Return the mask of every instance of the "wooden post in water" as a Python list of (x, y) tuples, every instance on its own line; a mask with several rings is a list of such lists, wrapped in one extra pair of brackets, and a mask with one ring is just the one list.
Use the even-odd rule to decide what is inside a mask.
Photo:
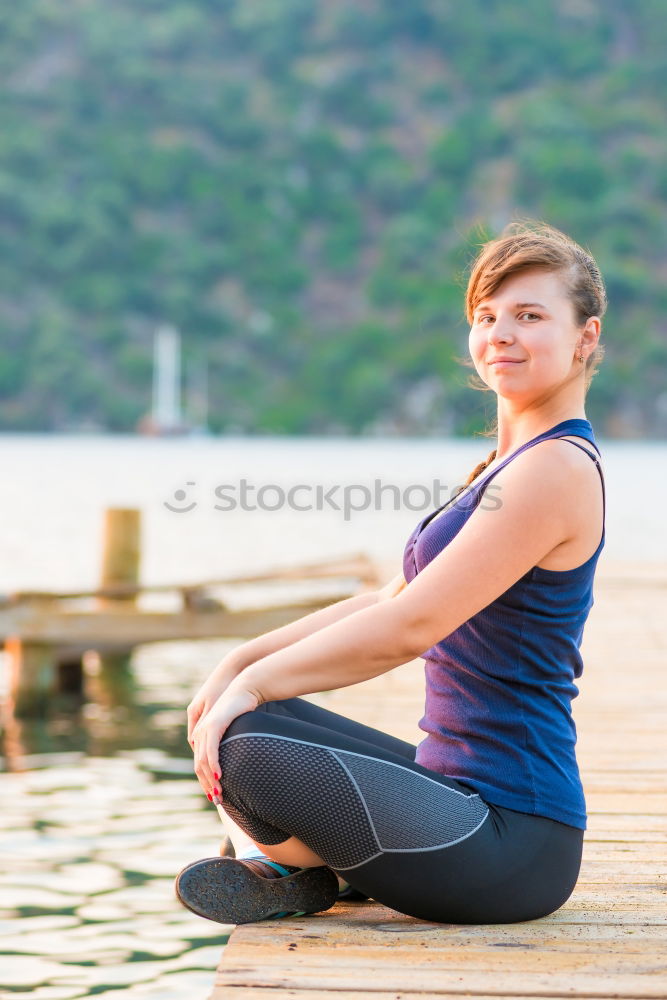
[[(83, 688), (83, 667), (81, 654), (47, 641), (29, 640), (19, 634), (6, 638), (5, 649), (9, 660), (10, 696), (9, 702), (16, 717), (44, 715), (54, 696), (82, 694)], [(131, 588), (138, 584), (140, 557), (140, 513), (137, 509), (114, 508), (105, 511), (101, 580), (101, 589), (127, 586)], [(129, 666), (130, 651), (104, 652), (99, 658), (99, 672), (93, 683), (102, 699), (113, 704), (123, 703), (131, 697), (132, 677)], [(136, 604), (136, 594), (97, 598), (99, 605), (112, 614), (114, 609), (127, 609), (128, 604)], [(58, 607), (57, 596), (41, 598), (41, 607), (49, 612)]]
[[(131, 508), (110, 508), (105, 511), (104, 524), (104, 537), (100, 585), (102, 590), (118, 587), (135, 587), (139, 584), (141, 519), (139, 510)], [(108, 704), (116, 705), (125, 703), (132, 697), (133, 679), (130, 665), (131, 651), (105, 651), (100, 653), (98, 662), (99, 668), (95, 679), (96, 697)], [(99, 605), (107, 612), (113, 612), (114, 608), (127, 610), (128, 605), (136, 604), (136, 593), (98, 598)]]
[[(137, 586), (139, 578), (140, 552), (140, 510), (128, 508), (110, 508), (105, 511), (104, 528), (104, 543), (100, 584), (102, 589), (126, 586)], [(99, 599), (104, 606), (109, 607), (121, 600), (124, 604), (137, 602), (134, 593), (123, 597), (103, 598)]]
[(9, 636), (5, 643), (5, 652), (8, 658), (10, 699), (11, 711), (15, 716), (38, 716), (44, 714), (54, 690), (55, 651), (52, 645), (43, 643), (27, 642), (19, 636)]

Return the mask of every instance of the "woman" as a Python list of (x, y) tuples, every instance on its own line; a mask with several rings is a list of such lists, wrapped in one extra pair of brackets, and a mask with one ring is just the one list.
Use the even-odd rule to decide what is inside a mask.
[[(515, 922), (539, 918), (559, 908), (572, 893), (579, 871), (587, 812), (575, 754), (576, 731), (570, 710), (583, 666), (579, 650), (592, 596), (594, 570), (604, 543), (604, 483), (593, 432), (584, 410), (585, 395), (603, 351), (598, 342), (607, 299), (599, 270), (590, 254), (552, 227), (514, 224), (498, 239), (484, 245), (472, 268), (467, 291), (470, 354), (477, 373), (497, 398), (497, 446), (452, 501), (423, 519), (407, 542), (401, 574), (381, 590), (352, 597), (247, 643), (225, 657), (187, 709), (197, 776), (210, 799), (223, 804), (236, 857), (207, 858), (186, 867), (176, 880), (177, 896), (194, 912), (228, 924), (325, 910), (341, 896), (371, 897), (403, 913), (431, 921), (463, 923)], [(310, 704), (297, 696), (351, 685), (419, 657), (425, 659), (426, 705), (420, 727), (427, 735), (417, 747)], [(494, 503), (479, 503), (492, 482)]]

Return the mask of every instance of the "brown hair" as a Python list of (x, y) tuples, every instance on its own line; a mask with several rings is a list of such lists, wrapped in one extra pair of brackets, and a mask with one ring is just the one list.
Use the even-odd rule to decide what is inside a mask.
[[(485, 242), (473, 262), (466, 292), (466, 316), (470, 324), (477, 304), (495, 293), (505, 279), (523, 270), (538, 268), (563, 275), (573, 307), (577, 326), (582, 327), (591, 316), (603, 317), (607, 307), (607, 296), (599, 267), (591, 254), (562, 232), (544, 223), (523, 220), (510, 223), (498, 238)], [(599, 342), (587, 360), (585, 370), (585, 390), (586, 394), (605, 354), (605, 348)], [(495, 448), (485, 460), (476, 466), (461, 489), (465, 489), (496, 457)], [(481, 391), (491, 391), (475, 373), (468, 380), (468, 387)], [(487, 437), (496, 436), (497, 420), (481, 434)], [(474, 367), (473, 363), (466, 359), (457, 359), (466, 367)]]

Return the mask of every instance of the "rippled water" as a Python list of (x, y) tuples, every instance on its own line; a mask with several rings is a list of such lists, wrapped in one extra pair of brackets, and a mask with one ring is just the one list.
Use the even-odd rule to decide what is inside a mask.
[[(184, 705), (230, 644), (219, 642), (156, 644), (137, 649), (133, 658), (134, 683), (106, 691), (90, 677), (90, 702), (60, 701), (45, 722), (6, 722), (0, 747), (0, 996), (58, 1000), (102, 994), (108, 999), (204, 1000), (212, 988), (213, 972), (230, 929), (189, 914), (173, 897), (173, 877), (188, 861), (217, 853), (222, 830), (218, 815), (199, 790), (185, 737)], [(221, 512), (214, 507), (216, 485), (246, 478), (255, 484), (372, 484), (374, 478), (403, 488), (439, 480), (453, 488), (490, 449), (487, 441), (216, 439), (194, 441), (0, 436), (0, 451), (8, 474), (0, 498), (0, 589), (93, 587), (97, 581), (103, 509), (114, 504), (140, 507), (143, 521), (143, 581), (193, 581), (363, 551), (400, 567), (401, 547), (424, 510), (390, 502), (345, 516), (334, 508), (301, 512), (291, 509)], [(607, 545), (601, 559), (666, 562), (667, 444), (601, 441), (608, 487)], [(180, 514), (165, 507), (183, 487), (197, 507)], [(652, 503), (636, 509), (637, 488), (650, 472)]]
[(0, 779), (0, 996), (55, 1000), (97, 995), (185, 1000), (209, 995), (221, 950), (231, 928), (199, 918), (181, 907), (173, 894), (174, 875), (189, 861), (218, 853), (222, 829), (217, 813), (204, 797), (195, 778), (185, 737), (184, 708), (189, 693), (228, 647), (227, 643), (202, 642), (149, 646), (136, 651), (133, 664), (137, 685), (123, 704), (64, 704), (45, 722), (13, 722), (4, 727), (3, 746), (6, 771)]
[(213, 820), (196, 789), (169, 757), (158, 751), (132, 751), (109, 758), (87, 757), (77, 753), (59, 757), (50, 768), (1, 776), (0, 848), (4, 862), (0, 888), (5, 919), (0, 919), (1, 981), (10, 995), (52, 1000), (103, 994), (109, 998), (135, 996), (160, 998), (205, 997), (211, 991), (212, 975), (230, 928), (199, 918), (180, 907), (173, 895), (173, 874), (194, 857), (215, 853)]

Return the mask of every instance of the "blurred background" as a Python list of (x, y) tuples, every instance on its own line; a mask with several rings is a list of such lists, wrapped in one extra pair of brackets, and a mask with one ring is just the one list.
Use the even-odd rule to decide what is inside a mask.
[[(382, 579), (399, 571), (403, 547), (417, 520), (447, 497), (494, 445), (483, 433), (494, 414), (494, 397), (470, 390), (463, 300), (466, 272), (479, 244), (517, 217), (539, 218), (561, 228), (593, 252), (606, 280), (610, 302), (602, 337), (607, 353), (586, 400), (607, 475), (607, 540), (600, 571), (661, 573), (667, 563), (667, 244), (667, 135), (665, 128), (667, 23), (659, 0), (547, 0), (532, 6), (488, 0), (412, 0), (408, 5), (379, 0), (114, 0), (23, 0), (2, 10), (0, 40), (0, 444), (5, 472), (0, 498), (0, 616), (7, 639), (26, 591), (81, 593), (55, 614), (94, 607), (103, 578), (106, 509), (139, 511), (134, 612), (176, 612), (178, 596), (158, 589), (358, 554), (372, 561)], [(61, 685), (38, 714), (13, 712), (9, 652), (0, 655), (1, 745), (0, 991), (37, 1000), (65, 1000), (102, 993), (109, 998), (206, 996), (227, 930), (183, 912), (173, 898), (172, 877), (188, 860), (216, 853), (222, 828), (194, 778), (184, 729), (186, 703), (225, 651), (241, 639), (227, 635), (134, 644), (110, 684), (99, 657), (83, 657), (81, 687)], [(349, 514), (328, 505), (302, 512), (275, 500), (292, 486), (371, 486), (376, 479), (403, 492)], [(361, 585), (352, 577), (338, 582), (224, 586), (213, 595), (226, 606), (333, 599)], [(265, 505), (222, 510), (217, 488), (243, 480), (267, 489)], [(437, 478), (447, 492), (429, 503), (425, 493)], [(650, 501), (636, 499), (648, 483)]]
[(477, 243), (517, 215), (539, 216), (592, 249), (608, 283), (610, 310), (604, 333), (608, 354), (588, 406), (598, 431), (614, 437), (664, 437), (667, 432), (666, 254), (667, 136), (664, 127), (667, 28), (660, 1), (545, 0), (532, 8), (489, 0), (417, 0), (402, 5), (374, 0), (144, 1), (26, 0), (3, 11), (0, 44), (2, 75), (0, 190), (1, 427), (6, 430), (133, 432), (150, 409), (153, 341), (157, 326), (170, 324), (181, 332), (191, 423), (201, 423), (203, 385), (207, 384), (207, 424), (215, 433), (469, 433), (480, 426), (480, 399), (466, 389), (452, 355), (465, 353), (468, 332), (462, 317), (462, 275)]

